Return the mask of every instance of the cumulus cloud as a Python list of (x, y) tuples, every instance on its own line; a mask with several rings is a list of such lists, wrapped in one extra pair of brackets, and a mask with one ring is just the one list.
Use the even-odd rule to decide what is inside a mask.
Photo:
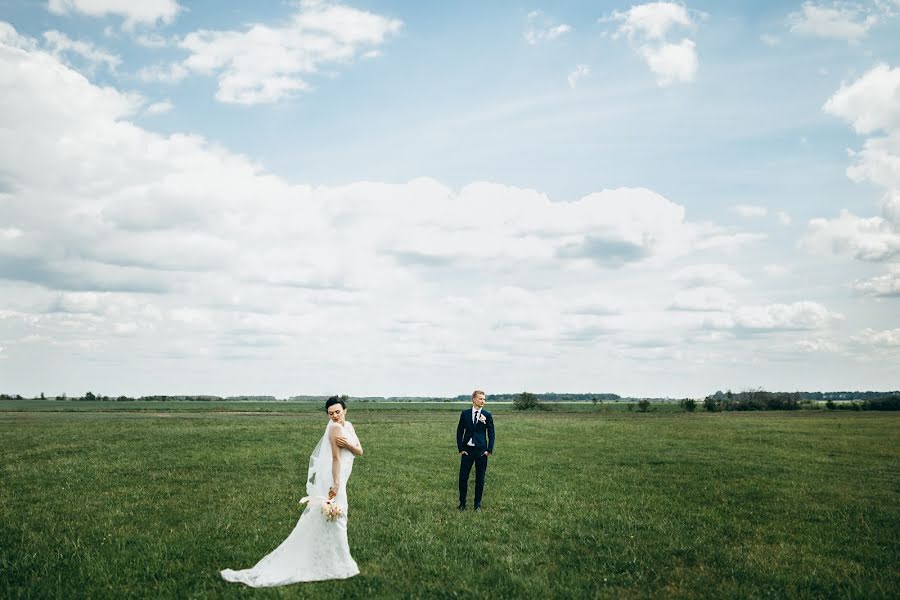
[(582, 64), (578, 64), (569, 74), (567, 78), (570, 88), (574, 89), (577, 85), (579, 80), (590, 76), (591, 70), (589, 65)]
[(549, 19), (540, 11), (532, 11), (527, 16), (526, 21), (527, 21), (523, 36), (527, 43), (531, 45), (535, 45), (547, 41), (552, 41), (569, 32), (572, 30), (571, 26), (564, 24), (556, 24)]
[(889, 274), (866, 281), (857, 281), (852, 285), (857, 291), (874, 296), (894, 296), (895, 275), (900, 267), (900, 149), (900, 70), (880, 63), (851, 83), (844, 83), (824, 105), (823, 110), (850, 123), (857, 133), (877, 136), (866, 139), (861, 150), (850, 152), (855, 161), (847, 170), (848, 178), (858, 182), (869, 182), (885, 190), (881, 200), (881, 216), (859, 217), (844, 209), (837, 218), (811, 220), (802, 244), (812, 251), (841, 253), (863, 261), (881, 262), (889, 270)]
[(879, 297), (900, 297), (900, 271), (892, 272), (866, 280), (858, 281), (853, 285), (854, 289), (863, 294)]
[(89, 42), (73, 40), (61, 32), (54, 30), (44, 32), (43, 36), (46, 44), (52, 53), (58, 56), (74, 54), (86, 60), (90, 69), (102, 65), (112, 72), (121, 64), (121, 60), (118, 56), (98, 48)]
[(617, 33), (628, 37), (652, 40), (664, 40), (670, 30), (678, 26), (691, 28), (694, 24), (686, 7), (680, 4), (669, 2), (653, 2), (632, 6), (628, 11), (622, 12), (616, 11), (612, 14), (611, 20), (622, 21)]
[(857, 341), (870, 346), (889, 348), (893, 348), (900, 347), (900, 328), (885, 330), (875, 330), (868, 327), (857, 336)]
[(171, 101), (167, 100), (156, 102), (151, 104), (146, 108), (145, 113), (149, 115), (158, 115), (167, 113), (171, 111), (174, 107)]
[(815, 251), (849, 255), (859, 260), (879, 262), (894, 259), (900, 252), (900, 235), (892, 224), (880, 217), (860, 218), (843, 209), (839, 217), (832, 219), (817, 218), (810, 221), (808, 231), (803, 243), (806, 248)]
[(179, 63), (174, 63), (167, 65), (149, 65), (138, 70), (137, 74), (138, 78), (145, 82), (156, 82), (172, 84), (179, 82), (186, 78), (189, 74), (189, 70)]
[(839, 90), (825, 103), (823, 110), (827, 113), (843, 119), (851, 123), (858, 134), (870, 134), (880, 130), (892, 132), (900, 129), (900, 68), (892, 68), (885, 64), (878, 64), (855, 81), (849, 84), (842, 84)]
[(626, 37), (656, 76), (657, 84), (664, 87), (681, 82), (690, 82), (694, 80), (699, 66), (695, 42), (687, 37), (675, 42), (669, 41), (668, 36), (671, 30), (680, 28), (694, 29), (697, 25), (685, 5), (669, 2), (652, 2), (631, 7), (627, 12), (614, 11), (611, 16), (600, 20), (620, 22), (614, 37)]
[(176, 0), (142, 0), (138, 1), (126, 0), (49, 0), (48, 9), (51, 13), (62, 14), (78, 13), (94, 17), (105, 17), (109, 15), (115, 15), (123, 18), (123, 28), (132, 29), (137, 25), (144, 25), (153, 26), (158, 23), (167, 24), (172, 22), (183, 9)]
[(776, 215), (779, 224), (784, 226), (788, 226), (792, 223), (792, 219), (790, 215), (783, 211), (778, 211)]
[(809, 0), (802, 5), (800, 12), (791, 13), (788, 18), (791, 33), (818, 37), (845, 40), (849, 42), (857, 42), (866, 36), (869, 30), (878, 23), (878, 16), (868, 8), (854, 2), (836, 2), (830, 5), (818, 4)]
[(142, 70), (140, 75), (144, 80), (178, 81), (190, 73), (218, 77), (216, 99), (225, 103), (245, 104), (274, 103), (292, 94), (312, 89), (308, 78), (320, 73), (323, 67), (348, 64), (379, 45), (402, 28), (402, 21), (342, 5), (307, 0), (302, 2), (287, 23), (276, 26), (253, 24), (241, 31), (201, 30), (190, 33), (177, 44), (190, 54), (184, 61), (167, 66), (156, 65)]
[(762, 332), (780, 330), (810, 330), (826, 328), (836, 321), (843, 319), (843, 315), (830, 311), (820, 303), (809, 301), (802, 301), (789, 304), (775, 304), (759, 306), (743, 306), (737, 309), (729, 320), (729, 325), (735, 328), (752, 332)]

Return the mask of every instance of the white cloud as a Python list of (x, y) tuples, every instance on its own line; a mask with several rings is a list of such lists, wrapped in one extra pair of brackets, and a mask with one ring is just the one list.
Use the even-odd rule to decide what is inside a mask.
[(656, 76), (658, 85), (663, 87), (680, 82), (690, 82), (695, 79), (699, 64), (695, 48), (695, 43), (691, 40), (686, 38), (677, 43), (668, 43), (660, 45), (644, 45), (639, 48), (639, 52), (646, 62), (651, 70)]
[(0, 21), (0, 43), (6, 44), (27, 50), (34, 50), (37, 46), (35, 40), (26, 36), (20, 35), (12, 25), (4, 21)]
[(138, 78), (146, 82), (157, 82), (173, 84), (183, 80), (189, 75), (189, 71), (182, 64), (176, 63), (166, 65), (153, 65), (141, 68), (137, 74)]
[(149, 115), (158, 115), (167, 113), (171, 111), (174, 107), (170, 100), (165, 100), (157, 102), (151, 104), (146, 108), (145, 113)]
[(307, 78), (320, 72), (322, 66), (348, 64), (380, 44), (402, 27), (401, 21), (342, 5), (321, 3), (308, 0), (301, 3), (288, 22), (280, 26), (253, 24), (241, 31), (198, 30), (189, 34), (177, 45), (191, 54), (183, 62), (166, 67), (157, 66), (142, 70), (140, 76), (146, 80), (154, 79), (176, 81), (191, 73), (218, 77), (217, 99), (223, 103), (252, 104), (276, 102), (294, 93), (312, 89)]
[(771, 47), (777, 46), (781, 44), (781, 39), (777, 36), (770, 34), (760, 34), (760, 41), (764, 44)]
[(751, 205), (737, 205), (733, 207), (734, 212), (743, 217), (750, 218), (763, 217), (768, 214), (768, 210), (765, 206)]
[(136, 24), (153, 26), (159, 23), (167, 24), (172, 22), (182, 9), (176, 0), (49, 0), (48, 9), (51, 13), (60, 14), (79, 13), (94, 17), (104, 17), (110, 15), (120, 16), (124, 19), (123, 25), (125, 29), (132, 29)]
[(832, 219), (817, 218), (810, 221), (807, 234), (802, 243), (809, 250), (822, 253), (847, 254), (858, 260), (879, 262), (892, 259), (900, 253), (900, 235), (891, 224), (881, 217), (860, 218), (843, 209), (838, 218)]
[(814, 353), (833, 353), (840, 352), (842, 348), (838, 343), (833, 340), (818, 338), (814, 338), (810, 339), (804, 339), (796, 342), (796, 348), (803, 352)]
[(564, 24), (556, 24), (551, 21), (540, 11), (532, 11), (526, 16), (527, 23), (523, 36), (528, 44), (533, 45), (547, 41), (552, 41), (569, 32), (572, 30), (571, 26)]
[(852, 123), (857, 133), (870, 134), (879, 130), (894, 131), (900, 128), (900, 68), (892, 68), (885, 64), (879, 64), (851, 84), (842, 84), (841, 88), (824, 104), (823, 111)]
[(854, 289), (864, 294), (879, 297), (900, 297), (900, 272), (890, 272), (890, 273), (872, 278), (867, 280), (859, 281), (854, 284)]
[(778, 211), (776, 215), (779, 224), (784, 226), (788, 226), (792, 223), (792, 219), (789, 214), (783, 211)]
[(591, 70), (588, 65), (579, 64), (568, 74), (568, 81), (570, 88), (574, 89), (580, 79), (590, 76)]
[(802, 5), (800, 12), (792, 13), (788, 18), (791, 32), (799, 34), (825, 38), (840, 39), (850, 42), (857, 42), (866, 36), (870, 28), (878, 23), (878, 17), (859, 4), (851, 2), (835, 2), (831, 6), (821, 5), (808, 1)]
[(900, 328), (885, 330), (876, 330), (868, 328), (861, 332), (856, 340), (867, 345), (878, 347), (887, 347), (889, 348), (900, 347)]
[(847, 254), (858, 260), (882, 262), (889, 271), (887, 275), (853, 283), (853, 287), (858, 291), (871, 296), (891, 296), (895, 294), (896, 282), (895, 274), (900, 270), (900, 153), (900, 69), (880, 63), (850, 84), (844, 83), (824, 105), (823, 110), (852, 124), (858, 134), (886, 133), (881, 137), (866, 138), (862, 150), (850, 152), (855, 161), (847, 170), (848, 178), (858, 182), (870, 182), (885, 190), (880, 203), (882, 215), (864, 218), (843, 210), (836, 219), (812, 219), (802, 244), (810, 250)]
[(115, 72), (116, 68), (121, 64), (121, 60), (118, 56), (100, 49), (89, 42), (72, 40), (63, 33), (51, 29), (43, 34), (47, 46), (53, 54), (59, 56), (69, 54), (74, 54), (88, 61), (89, 67), (93, 68), (99, 65), (103, 65), (111, 72)]
[(760, 306), (744, 306), (737, 309), (733, 316), (733, 326), (747, 331), (800, 330), (809, 330), (826, 328), (835, 321), (843, 319), (841, 314), (832, 312), (818, 302), (802, 301), (789, 304), (775, 304)]
[(621, 22), (613, 37), (626, 37), (651, 70), (656, 76), (657, 84), (663, 87), (680, 82), (690, 82), (694, 80), (699, 66), (695, 42), (687, 37), (676, 43), (668, 41), (667, 36), (672, 29), (679, 28), (694, 29), (696, 24), (685, 6), (670, 2), (653, 2), (634, 6), (624, 12), (614, 11), (611, 16), (600, 20)]
[(678, 27), (692, 28), (694, 24), (685, 6), (671, 2), (653, 2), (633, 6), (627, 11), (623, 12), (615, 11), (608, 20), (622, 21), (616, 35), (625, 35), (630, 38), (663, 41), (671, 29)]

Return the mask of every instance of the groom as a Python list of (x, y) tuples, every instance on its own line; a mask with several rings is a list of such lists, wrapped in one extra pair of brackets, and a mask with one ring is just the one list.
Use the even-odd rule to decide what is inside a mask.
[(476, 473), (475, 480), (475, 487), (474, 510), (479, 511), (483, 493), (488, 457), (492, 454), (495, 440), (494, 425), (492, 415), (483, 409), (485, 402), (485, 393), (480, 390), (475, 390), (472, 395), (472, 407), (462, 411), (457, 429), (457, 445), (461, 458), (459, 474), (459, 510), (466, 510), (466, 500), (469, 476), (474, 463)]

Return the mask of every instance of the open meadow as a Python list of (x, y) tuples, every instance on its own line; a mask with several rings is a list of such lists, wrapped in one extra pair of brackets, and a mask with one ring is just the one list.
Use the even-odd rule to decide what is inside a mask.
[(0, 404), (0, 596), (7, 598), (84, 597), (496, 598), (785, 597), (896, 598), (900, 594), (900, 417), (897, 413), (814, 411), (694, 414), (663, 410), (643, 414), (610, 407), (569, 406), (550, 412), (523, 413), (488, 403), (496, 418), (497, 446), (489, 465), (483, 511), (456, 512), (457, 459), (454, 436), (459, 404), (367, 404), (350, 402), (348, 414), (366, 448), (349, 483), (351, 548), (362, 575), (346, 580), (255, 590), (220, 580), (219, 569), (249, 567), (286, 537), (300, 513), (308, 455), (326, 426), (320, 407), (302, 403), (153, 403), (7, 402)]

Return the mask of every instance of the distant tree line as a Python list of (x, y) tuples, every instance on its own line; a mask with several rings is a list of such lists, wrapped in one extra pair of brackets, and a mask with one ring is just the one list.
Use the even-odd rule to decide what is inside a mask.
[(871, 400), (896, 396), (900, 396), (900, 390), (886, 392), (864, 391), (847, 391), (825, 392), (797, 392), (803, 400), (814, 400), (818, 401), (825, 400), (837, 400), (841, 401), (850, 400)]
[[(795, 410), (806, 407), (813, 407), (814, 402), (827, 398), (826, 408), (832, 409), (843, 408), (859, 410), (900, 410), (900, 392), (865, 392), (861, 393), (841, 392), (819, 392), (813, 393), (803, 392), (771, 392), (759, 389), (734, 393), (729, 390), (725, 392), (719, 391), (703, 399), (703, 406), (708, 412), (727, 411), (787, 410)], [(838, 398), (827, 397), (833, 394), (846, 395), (855, 399), (861, 398), (858, 394), (862, 394), (862, 401), (846, 403), (844, 397)], [(835, 398), (841, 400), (841, 404), (834, 402)], [(811, 397), (814, 393), (819, 397)], [(686, 410), (692, 410), (683, 405)]]
[[(256, 401), (265, 402), (278, 400), (273, 396), (239, 396), (223, 397), (211, 395), (155, 395), (132, 397), (123, 395), (113, 396), (98, 394), (89, 391), (82, 396), (69, 396), (64, 393), (52, 399), (63, 401), (179, 401)], [(14, 395), (0, 394), (0, 400), (27, 400), (20, 395)], [(47, 399), (42, 392), (39, 399)]]
[(892, 396), (880, 397), (871, 399), (860, 402), (854, 401), (837, 403), (830, 399), (826, 401), (825, 405), (828, 410), (864, 410), (893, 411), (900, 410), (900, 394)]
[[(581, 402), (616, 401), (623, 398), (617, 394), (607, 393), (540, 393), (540, 400), (547, 402)], [(521, 393), (512, 394), (508, 393), (491, 393), (488, 398), (492, 401), (500, 401), (515, 402), (517, 398), (521, 396)], [(467, 401), (471, 399), (471, 395), (457, 395), (455, 399), (459, 401)]]

